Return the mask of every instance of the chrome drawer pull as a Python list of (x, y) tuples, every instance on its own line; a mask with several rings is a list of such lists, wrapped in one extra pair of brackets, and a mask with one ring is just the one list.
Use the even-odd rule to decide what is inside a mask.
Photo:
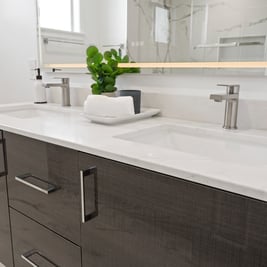
[[(97, 186), (97, 167), (94, 166), (86, 170), (82, 170), (80, 171), (81, 189), (81, 213), (82, 219), (81, 217), (82, 223), (84, 223), (94, 218), (98, 215), (98, 206), (97, 197), (98, 193)], [(85, 197), (85, 177), (91, 176), (92, 175), (93, 175), (94, 181), (94, 211), (88, 214), (86, 214)]]
[(43, 259), (50, 264), (55, 267), (59, 267), (59, 265), (57, 265), (50, 260), (46, 257), (36, 250), (30, 250), (30, 251), (25, 253), (21, 255), (21, 258), (28, 263), (29, 263), (30, 266), (35, 267), (39, 267), (39, 265), (38, 265), (29, 258), (33, 256), (38, 256)]
[(5, 139), (0, 139), (0, 145), (2, 145), (2, 152), (0, 149), (0, 153), (4, 154), (3, 155), (3, 162), (4, 160), (3, 164), (4, 170), (2, 170), (4, 171), (0, 170), (0, 177), (7, 175), (7, 165), (6, 152)]
[[(48, 182), (44, 181), (41, 179), (30, 174), (23, 174), (25, 175), (20, 175), (15, 177), (15, 180), (27, 186), (32, 188), (45, 194), (49, 194), (57, 190), (58, 188), (58, 187)], [(34, 181), (38, 183), (39, 183), (39, 185), (35, 184)], [(42, 186), (44, 187), (41, 187)]]

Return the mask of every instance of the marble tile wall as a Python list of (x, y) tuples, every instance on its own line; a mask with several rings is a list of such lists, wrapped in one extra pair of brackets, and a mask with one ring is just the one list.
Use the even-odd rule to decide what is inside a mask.
[[(220, 60), (220, 52), (229, 48), (204, 48), (198, 47), (203, 44), (210, 45), (220, 42), (220, 38), (224, 38), (224, 42), (227, 42), (227, 38), (237, 38), (236, 40), (231, 39), (229, 42), (238, 41), (239, 36), (262, 36), (264, 39), (267, 34), (267, 2), (262, 0), (171, 0), (128, 0), (128, 43), (129, 51), (134, 60), (139, 61), (215, 61)], [(165, 8), (169, 10), (169, 43), (164, 43), (155, 42), (155, 7)], [(232, 60), (246, 60), (248, 52), (251, 54), (249, 58), (253, 59), (254, 50), (262, 49), (259, 56), (256, 52), (254, 60), (261, 60), (265, 59), (265, 45), (254, 45), (252, 50), (250, 45), (246, 47), (251, 50), (246, 50), (241, 53), (239, 52), (245, 49), (236, 46)]]

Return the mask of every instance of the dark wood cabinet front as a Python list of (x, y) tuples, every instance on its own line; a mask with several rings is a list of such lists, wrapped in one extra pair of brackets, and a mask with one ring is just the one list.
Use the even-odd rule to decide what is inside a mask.
[[(178, 180), (116, 162), (80, 153), (80, 169), (97, 166), (97, 197), (98, 215), (82, 225), (83, 266), (106, 267), (116, 267), (120, 266), (135, 267), (178, 267), (186, 267), (193, 266), (192, 245), (197, 207), (192, 198), (186, 194), (186, 186), (180, 187)], [(92, 181), (93, 176), (85, 178), (85, 205), (92, 207), (94, 202), (93, 196), (95, 187)], [(207, 198), (205, 205), (209, 205)]]
[(4, 264), (7, 267), (12, 267), (13, 265), (12, 251), (11, 240), (10, 221), (9, 217), (8, 200), (7, 192), (6, 177), (0, 177), (0, 263)]
[(43, 266), (48, 267), (81, 267), (81, 254), (80, 247), (66, 240), (55, 233), (49, 230), (16, 211), (11, 208), (10, 210), (11, 216), (13, 241), (14, 255), (15, 267)]
[(255, 267), (267, 267), (267, 203), (255, 200), (168, 176), (82, 153), (80, 153), (80, 169), (97, 167), (97, 179), (92, 175), (85, 178), (85, 205), (89, 214), (94, 210), (95, 196), (97, 197), (97, 216), (93, 216), (86, 222), (82, 226), (83, 266), (106, 267), (116, 267), (120, 266), (135, 267)]
[[(267, 203), (217, 189), (103, 158), (9, 133), (5, 133), (7, 147), (8, 171), (8, 187), (14, 248), (14, 255), (16, 266), (21, 267), (27, 266), (27, 259), (37, 262), (42, 266), (78, 266), (89, 267), (240, 267), (267, 267)], [(0, 219), (0, 233), (10, 245), (7, 201), (6, 182), (5, 178), (0, 181), (0, 208), (4, 215)], [(2, 251), (12, 251), (7, 248), (2, 249), (0, 241), (0, 263)], [(10, 258), (8, 252), (4, 255)]]
[(75, 243), (80, 245), (80, 224), (81, 220), (80, 203), (80, 185), (78, 165), (78, 152), (62, 147), (35, 140), (33, 139), (5, 132), (6, 144), (7, 144), (8, 174), (9, 202), (11, 207), (17, 210), (43, 225)]
[(10, 222), (8, 204), (7, 186), (6, 179), (6, 170), (5, 151), (3, 135), (2, 131), (0, 131), (0, 263), (1, 263), (8, 267), (12, 267), (13, 265), (12, 251), (11, 242), (11, 237)]

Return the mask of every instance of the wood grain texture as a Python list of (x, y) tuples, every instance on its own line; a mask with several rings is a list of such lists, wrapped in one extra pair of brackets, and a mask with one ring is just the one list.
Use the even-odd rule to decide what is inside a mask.
[[(39, 222), (41, 224), (45, 226), (77, 244), (80, 244), (80, 223), (81, 219), (80, 204), (80, 186), (78, 164), (78, 152), (69, 149), (39, 141), (29, 138), (5, 132), (5, 136), (8, 150), (7, 154), (8, 162), (8, 177), (9, 199), (10, 206)], [(16, 181), (14, 176), (26, 174), (27, 172), (59, 187), (58, 190), (47, 195), (40, 192)]]
[(11, 240), (10, 221), (9, 217), (8, 200), (6, 182), (6, 177), (1, 177), (0, 180), (0, 263), (2, 263), (7, 267), (12, 267), (13, 265), (12, 251)]
[[(7, 187), (6, 178), (5, 174), (6, 170), (4, 158), (5, 158), (4, 147), (4, 143), (0, 142), (0, 265), (2, 264), (1, 263), (7, 266), (8, 267), (12, 267), (13, 265), (12, 251), (11, 240), (10, 222), (9, 215), (8, 202)], [(0, 129), (0, 141), (2, 141), (3, 139), (3, 133)]]
[[(267, 203), (217, 189), (124, 164), (110, 160), (60, 147), (9, 133), (5, 133), (8, 147), (8, 160), (9, 170), (8, 179), (10, 206), (77, 244), (82, 246), (82, 261), (84, 267), (212, 267), (267, 267)], [(60, 189), (48, 196), (15, 181), (14, 177), (19, 174), (30, 173), (61, 187)], [(81, 225), (80, 187), (79, 170), (88, 168), (97, 166), (98, 174), (96, 180), (92, 175), (85, 178), (85, 200), (86, 214), (95, 211), (95, 195), (97, 199), (97, 205), (98, 215), (87, 222)], [(28, 226), (23, 215), (21, 225), (17, 225), (15, 219), (12, 223), (17, 230), (18, 241), (24, 244), (28, 239), (23, 232)], [(53, 238), (52, 234), (49, 230), (49, 241), (43, 243), (43, 251), (48, 246)], [(34, 226), (32, 233), (39, 232), (39, 227)], [(65, 254), (59, 248), (58, 253)], [(34, 223), (30, 219), (28, 224)], [(36, 239), (29, 241), (35, 243)], [(75, 262), (77, 257), (73, 255)]]
[[(267, 204), (263, 202), (175, 178), (86, 154), (80, 152), (80, 168), (90, 167), (94, 165), (98, 167), (98, 203), (99, 213), (97, 217), (82, 226), (83, 266), (106, 267), (124, 266), (135, 267), (227, 267), (267, 267)], [(92, 200), (89, 196), (93, 194), (93, 189), (88, 182), (87, 187), (87, 201), (89, 205)]]
[(13, 241), (14, 253), (15, 267), (29, 267), (29, 263), (25, 262), (21, 257), (21, 255), (34, 249), (50, 261), (57, 265), (53, 265), (49, 263), (41, 257), (37, 256), (34, 257), (34, 261), (40, 264), (37, 266), (44, 266), (77, 267), (81, 267), (81, 252), (79, 247), (50, 231), (46, 228), (17, 212), (11, 208), (10, 211), (11, 215), (12, 229)]

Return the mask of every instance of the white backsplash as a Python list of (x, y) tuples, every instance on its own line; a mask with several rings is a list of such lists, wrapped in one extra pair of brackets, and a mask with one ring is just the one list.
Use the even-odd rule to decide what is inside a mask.
[(142, 98), (142, 105), (148, 107), (156, 107), (161, 109), (163, 116), (171, 117), (188, 120), (212, 123), (223, 124), (225, 102), (219, 103), (215, 103), (209, 99), (209, 94), (214, 93), (225, 94), (225, 88), (215, 86), (218, 84), (240, 84), (240, 97), (238, 121), (239, 128), (267, 129), (267, 79), (263, 77), (221, 76), (185, 75), (179, 75), (168, 76), (164, 75), (160, 76), (143, 75), (137, 79), (128, 75), (119, 80), (119, 84), (121, 88), (134, 89), (141, 89), (143, 93)]
[[(142, 106), (149, 107), (160, 108), (163, 116), (195, 121), (222, 124), (223, 122), (225, 102), (215, 103), (208, 98), (211, 93), (225, 93), (225, 88), (215, 86), (219, 83), (230, 84), (240, 84), (240, 99), (238, 121), (239, 128), (267, 129), (267, 78), (250, 76), (251, 77), (233, 76), (214, 76), (192, 75), (125, 75), (119, 77), (117, 84), (119, 89), (138, 89), (142, 90)], [(88, 75), (79, 77), (77, 75), (71, 78), (71, 93), (72, 105), (78, 106), (82, 105), (87, 96), (90, 92), (90, 78)], [(49, 89), (48, 98), (49, 102), (60, 103), (60, 89)]]

